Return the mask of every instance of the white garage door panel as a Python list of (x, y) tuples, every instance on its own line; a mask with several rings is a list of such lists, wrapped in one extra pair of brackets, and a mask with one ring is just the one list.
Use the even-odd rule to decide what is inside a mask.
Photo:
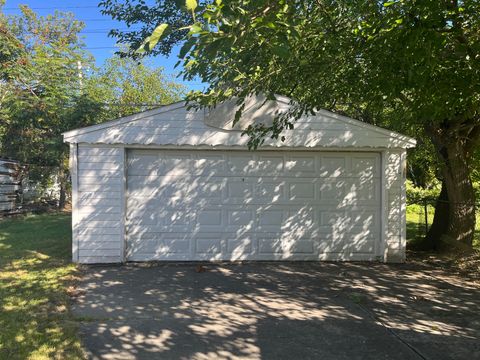
[[(210, 203), (248, 203), (261, 205), (266, 203), (293, 204), (316, 203), (320, 205), (356, 206), (358, 199), (362, 201), (361, 206), (369, 205), (378, 206), (380, 194), (379, 179), (371, 178), (364, 180), (357, 178), (297, 178), (285, 176), (281, 177), (247, 177), (242, 174), (235, 177), (225, 177), (211, 176), (207, 177), (195, 176), (177, 176), (146, 178), (142, 176), (129, 176), (127, 186), (129, 190), (129, 203), (144, 203), (149, 204), (159, 197), (165, 198), (176, 205), (199, 200), (206, 200)], [(176, 199), (182, 199), (179, 204)]]
[(304, 152), (292, 153), (270, 152), (250, 152), (130, 150), (128, 156), (127, 199), (127, 256), (129, 260), (227, 260), (250, 259), (267, 260), (290, 259), (306, 260), (325, 259), (374, 259), (378, 246), (380, 234), (380, 157), (378, 153), (358, 153)]

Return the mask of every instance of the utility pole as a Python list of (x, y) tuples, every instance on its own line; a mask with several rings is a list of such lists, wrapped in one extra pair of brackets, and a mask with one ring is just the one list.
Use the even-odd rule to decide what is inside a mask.
[(77, 67), (79, 80), (79, 84), (80, 90), (82, 89), (83, 85), (83, 78), (82, 67), (82, 63), (79, 59), (77, 62)]

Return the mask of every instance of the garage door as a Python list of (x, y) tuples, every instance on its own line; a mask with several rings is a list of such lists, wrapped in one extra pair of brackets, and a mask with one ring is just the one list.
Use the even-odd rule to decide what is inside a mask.
[(379, 153), (319, 152), (176, 151), (168, 150), (129, 150), (127, 176), (127, 259), (132, 261), (155, 260), (316, 260), (320, 259), (373, 260), (378, 251), (380, 235), (380, 159)]

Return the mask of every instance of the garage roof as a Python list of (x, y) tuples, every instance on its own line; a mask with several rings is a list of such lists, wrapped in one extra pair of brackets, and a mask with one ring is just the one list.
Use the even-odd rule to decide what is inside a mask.
[[(97, 125), (65, 132), (63, 141), (71, 143), (142, 145), (148, 145), (181, 147), (190, 146), (215, 147), (247, 147), (248, 136), (242, 136), (242, 129), (253, 122), (269, 123), (277, 113), (287, 111), (292, 100), (278, 95), (276, 101), (265, 101), (260, 97), (249, 99), (246, 109), (237, 125), (232, 128), (233, 120), (236, 109), (233, 101), (224, 103), (211, 110), (201, 110), (187, 109), (186, 102), (178, 102)], [(310, 148), (325, 147), (407, 148), (414, 147), (416, 142), (413, 138), (324, 110), (318, 110), (314, 116), (305, 116), (295, 121), (295, 129), (283, 131), (286, 141), (267, 139), (262, 147)]]

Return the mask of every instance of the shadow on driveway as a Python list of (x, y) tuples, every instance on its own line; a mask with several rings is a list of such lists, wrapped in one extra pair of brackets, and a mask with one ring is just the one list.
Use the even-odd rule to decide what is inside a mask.
[(85, 267), (85, 274), (79, 286), (81, 295), (75, 302), (74, 313), (80, 323), (82, 340), (91, 359), (350, 359), (480, 359), (480, 296), (479, 289), (455, 278), (419, 265), (393, 265), (354, 263), (249, 263), (239, 264), (206, 265), (207, 272), (197, 273), (193, 264), (155, 264), (100, 267), (96, 266)]

